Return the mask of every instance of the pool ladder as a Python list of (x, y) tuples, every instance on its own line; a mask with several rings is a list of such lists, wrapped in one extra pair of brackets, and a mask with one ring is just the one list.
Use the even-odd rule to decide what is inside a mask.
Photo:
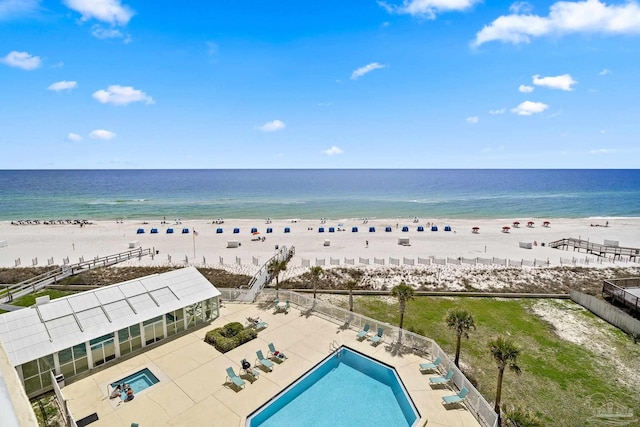
[(337, 355), (338, 358), (339, 356), (340, 358), (341, 354), (339, 351), (341, 347), (334, 339), (330, 345), (330, 353), (338, 354)]

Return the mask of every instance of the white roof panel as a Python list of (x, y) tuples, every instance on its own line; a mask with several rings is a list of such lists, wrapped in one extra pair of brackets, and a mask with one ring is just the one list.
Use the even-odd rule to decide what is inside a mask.
[(161, 274), (149, 276), (54, 300), (40, 306), (14, 311), (0, 315), (0, 339), (14, 366), (36, 359), (124, 328), (177, 309), (188, 306), (200, 301), (219, 296), (220, 292), (203, 276), (193, 266)]

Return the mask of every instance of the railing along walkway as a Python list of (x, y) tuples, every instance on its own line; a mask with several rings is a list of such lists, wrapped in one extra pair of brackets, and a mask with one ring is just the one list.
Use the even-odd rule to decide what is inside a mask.
[(636, 248), (613, 246), (589, 242), (588, 240), (577, 239), (573, 238), (565, 238), (549, 243), (548, 246), (552, 248), (559, 248), (564, 250), (571, 248), (575, 251), (583, 250), (588, 253), (603, 257), (609, 255), (613, 255), (613, 259), (619, 259), (623, 256), (628, 257), (630, 261), (636, 259), (636, 257), (640, 256), (640, 249)]
[(97, 257), (91, 260), (81, 262), (74, 264), (64, 265), (53, 270), (31, 278), (17, 284), (8, 286), (0, 292), (0, 302), (11, 302), (14, 298), (18, 298), (44, 288), (46, 286), (78, 273), (96, 268), (106, 267), (136, 258), (152, 254), (152, 249), (146, 249), (138, 248), (127, 251), (102, 257)]

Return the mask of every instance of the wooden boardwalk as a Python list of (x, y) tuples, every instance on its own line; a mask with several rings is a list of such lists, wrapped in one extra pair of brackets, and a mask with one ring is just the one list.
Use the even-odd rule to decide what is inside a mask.
[(640, 249), (627, 247), (611, 246), (590, 242), (588, 240), (584, 240), (572, 238), (564, 238), (547, 244), (552, 248), (558, 248), (564, 250), (572, 249), (579, 252), (583, 250), (587, 253), (602, 257), (613, 256), (613, 259), (621, 259), (621, 257), (626, 257), (630, 261), (635, 261), (640, 255)]
[(603, 295), (607, 296), (633, 310), (640, 315), (640, 278), (626, 278), (624, 279), (614, 279), (604, 280), (602, 291)]

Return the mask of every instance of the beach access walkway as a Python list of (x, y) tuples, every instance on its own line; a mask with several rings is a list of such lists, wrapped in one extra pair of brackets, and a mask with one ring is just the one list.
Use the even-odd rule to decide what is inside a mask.
[(565, 238), (548, 243), (548, 246), (552, 248), (558, 248), (564, 250), (572, 249), (579, 252), (583, 250), (587, 253), (602, 257), (613, 256), (613, 260), (623, 257), (628, 257), (629, 261), (635, 261), (640, 255), (640, 249), (628, 247), (621, 247), (617, 245), (617, 242), (611, 242), (611, 244), (600, 244), (591, 242), (586, 240), (571, 238)]
[(143, 249), (142, 247), (111, 255), (96, 258), (86, 261), (82, 259), (77, 263), (64, 265), (42, 274), (31, 278), (17, 284), (7, 285), (4, 289), (0, 290), (0, 303), (4, 303), (3, 308), (9, 311), (24, 308), (8, 305), (13, 299), (21, 297), (37, 291), (48, 285), (54, 284), (65, 278), (91, 269), (111, 266), (123, 262), (136, 258), (140, 260), (143, 256), (152, 255), (152, 249)]

